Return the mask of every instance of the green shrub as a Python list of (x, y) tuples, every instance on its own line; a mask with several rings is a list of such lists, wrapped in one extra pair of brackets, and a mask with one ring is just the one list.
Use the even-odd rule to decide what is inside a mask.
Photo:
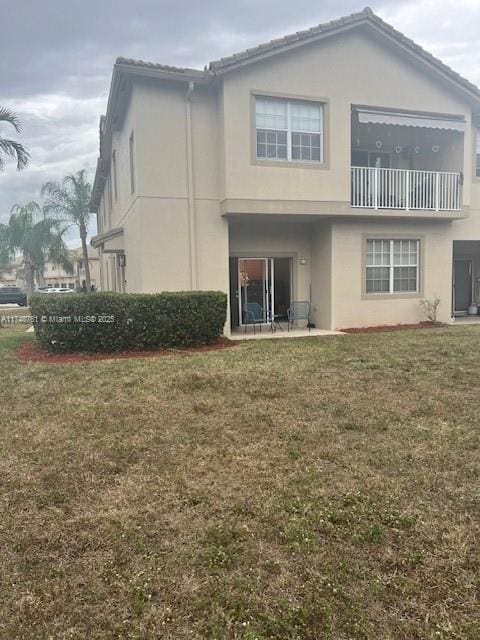
[(192, 292), (170, 292), (154, 294), (81, 293), (77, 294), (34, 294), (30, 301), (31, 314), (35, 319), (35, 335), (44, 349), (60, 352), (106, 352), (207, 344), (213, 342), (222, 334), (226, 315), (227, 296), (222, 292), (196, 291)]

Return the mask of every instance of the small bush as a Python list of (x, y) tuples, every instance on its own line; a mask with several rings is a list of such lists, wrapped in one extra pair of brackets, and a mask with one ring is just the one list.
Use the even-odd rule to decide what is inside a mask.
[(215, 341), (222, 334), (226, 315), (226, 296), (223, 292), (198, 291), (194, 292), (169, 292), (158, 294), (117, 294), (113, 293), (41, 294), (32, 295), (30, 303), (31, 313), (35, 318), (35, 335), (44, 349), (60, 352), (106, 352), (207, 344)]
[(428, 320), (432, 322), (433, 324), (437, 324), (438, 320), (437, 321), (438, 308), (440, 304), (440, 298), (436, 297), (431, 300), (427, 299), (423, 299), (419, 301), (419, 303), (423, 310)]

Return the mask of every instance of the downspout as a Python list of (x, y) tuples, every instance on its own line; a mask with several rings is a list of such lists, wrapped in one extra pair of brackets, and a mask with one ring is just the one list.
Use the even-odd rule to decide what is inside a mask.
[(190, 264), (190, 284), (192, 290), (197, 290), (196, 234), (194, 182), (193, 169), (192, 112), (191, 99), (194, 89), (194, 82), (190, 81), (187, 89), (185, 102), (186, 116), (186, 132), (187, 154), (187, 187), (188, 209), (189, 242)]

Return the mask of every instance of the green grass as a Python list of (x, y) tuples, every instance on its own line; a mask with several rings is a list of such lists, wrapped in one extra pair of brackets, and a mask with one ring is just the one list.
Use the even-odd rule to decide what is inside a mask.
[[(8, 352), (13, 350), (21, 344), (24, 340), (28, 338), (28, 333), (25, 337), (25, 333), (29, 326), (23, 323), (19, 323), (14, 325), (0, 326), (0, 357), (3, 355), (2, 352)], [(0, 368), (0, 370), (0, 376), (2, 373)], [(2, 364), (0, 360), (0, 366)]]
[(479, 601), (480, 561), (479, 362), (480, 326), (337, 337), (245, 342), (233, 349), (200, 354), (67, 365), (21, 364), (12, 351), (25, 337), (23, 328), (0, 330), (0, 473), (2, 508), (0, 525), (0, 637), (10, 640), (66, 639), (113, 640), (201, 639), (216, 640), (477, 639), (480, 635)]

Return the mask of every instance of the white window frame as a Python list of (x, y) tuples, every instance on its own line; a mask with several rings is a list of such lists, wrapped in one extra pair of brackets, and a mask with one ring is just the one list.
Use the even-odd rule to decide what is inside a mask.
[[(420, 240), (413, 238), (397, 238), (393, 239), (383, 238), (367, 238), (365, 244), (365, 270), (364, 274), (365, 292), (367, 296), (402, 295), (407, 295), (418, 294), (420, 290)], [(389, 290), (376, 292), (367, 290), (367, 268), (389, 268)], [(407, 290), (403, 291), (394, 289), (394, 280), (395, 268), (400, 268), (402, 267), (410, 268), (414, 267), (416, 270), (416, 286), (415, 290)], [(416, 242), (416, 263), (402, 264), (396, 264), (394, 261), (394, 243), (403, 241)], [(389, 242), (389, 264), (376, 264), (370, 265), (367, 260), (368, 250), (368, 245), (369, 241)]]
[[(255, 157), (257, 161), (287, 162), (319, 165), (323, 164), (325, 155), (324, 150), (325, 104), (319, 101), (296, 99), (279, 98), (263, 95), (254, 95), (255, 139)], [(287, 129), (270, 129), (263, 127), (257, 127), (257, 119), (256, 106), (257, 100), (266, 100), (286, 103)], [(287, 132), (287, 158), (271, 158), (258, 156), (257, 145), (257, 129), (266, 130)], [(304, 131), (292, 128), (292, 121), (291, 106), (296, 103), (312, 104), (319, 107), (320, 119), (320, 131)], [(305, 135), (318, 134), (320, 137), (320, 160), (297, 159), (292, 158), (292, 133), (307, 134)]]

